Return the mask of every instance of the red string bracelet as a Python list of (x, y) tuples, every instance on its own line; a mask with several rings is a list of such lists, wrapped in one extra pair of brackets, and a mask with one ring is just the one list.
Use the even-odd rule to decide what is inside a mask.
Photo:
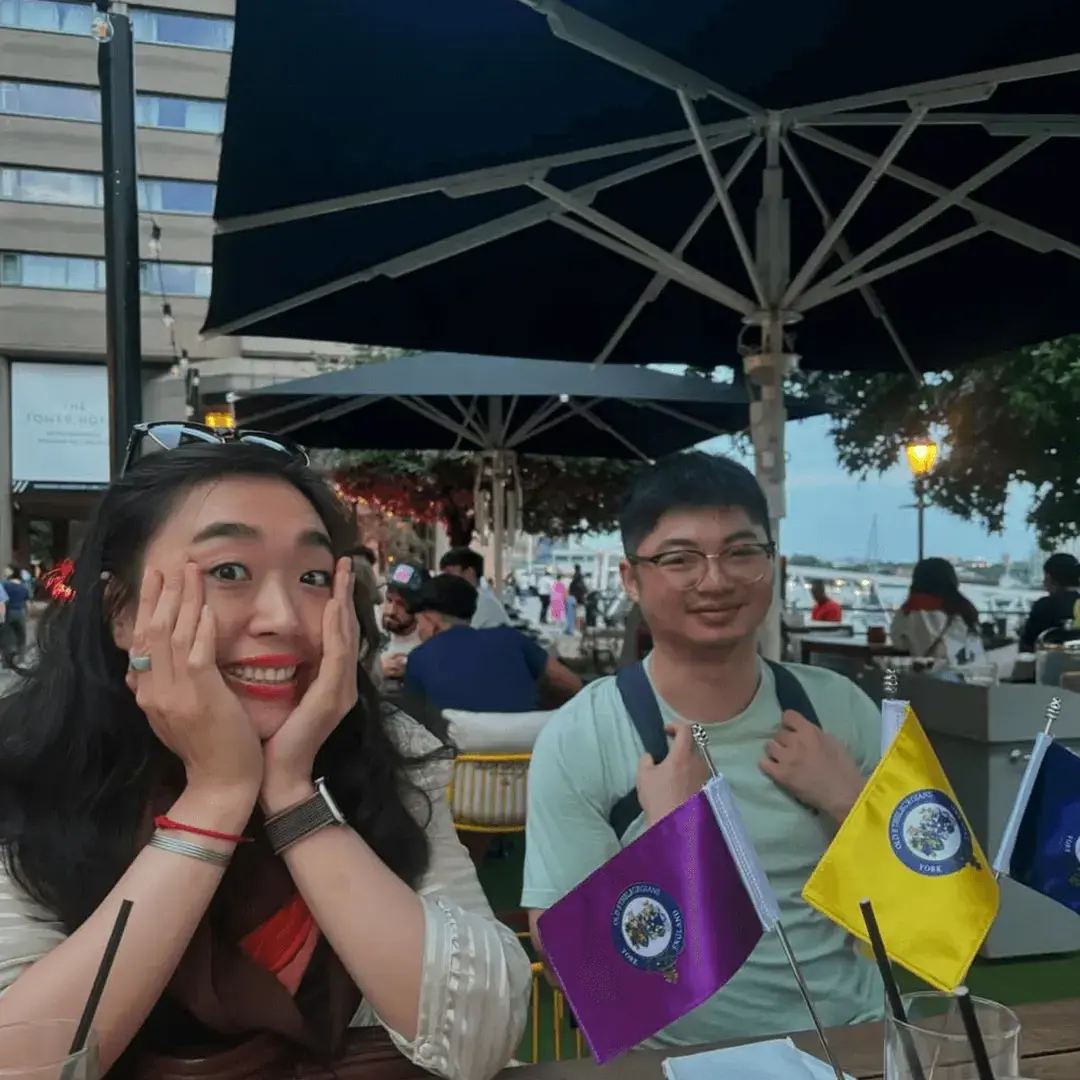
[(164, 815), (154, 818), (154, 826), (160, 829), (179, 831), (211, 839), (239, 844), (249, 842), (252, 838), (238, 835), (234, 835), (196, 827), (178, 822)]

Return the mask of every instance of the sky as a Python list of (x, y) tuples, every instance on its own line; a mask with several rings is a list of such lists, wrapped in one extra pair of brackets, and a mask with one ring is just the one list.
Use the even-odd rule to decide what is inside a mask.
[[(786, 553), (812, 554), (822, 558), (867, 558), (883, 561), (911, 561), (916, 557), (917, 529), (910, 474), (905, 463), (884, 474), (861, 481), (839, 468), (826, 417), (788, 423), (786, 430), (788, 458), (787, 471), (787, 516), (781, 530), (782, 548)], [(926, 554), (996, 562), (1008, 553), (1014, 562), (1027, 561), (1036, 545), (1034, 532), (1024, 522), (1031, 498), (1021, 488), (1010, 499), (1003, 535), (989, 535), (982, 524), (970, 522), (934, 507), (926, 511)], [(705, 449), (731, 453), (732, 440), (716, 439), (702, 445)], [(876, 551), (871, 551), (871, 537), (876, 517)], [(752, 468), (752, 458), (742, 457)]]
[[(781, 547), (785, 554), (815, 555), (820, 558), (912, 562), (917, 556), (917, 528), (910, 474), (905, 463), (884, 474), (861, 481), (839, 468), (826, 417), (787, 423), (787, 516), (781, 528)], [(989, 535), (981, 524), (969, 522), (939, 509), (929, 508), (926, 513), (926, 554), (956, 559), (984, 559), (995, 564), (1007, 553), (1015, 563), (1027, 562), (1036, 546), (1035, 536), (1024, 520), (1031, 500), (1022, 488), (1011, 497), (1003, 535)], [(714, 452), (733, 453), (733, 439), (717, 438), (702, 444), (702, 448)], [(752, 456), (734, 453), (752, 469)], [(872, 550), (871, 538), (876, 518), (876, 550)], [(604, 537), (605, 546), (615, 538)]]

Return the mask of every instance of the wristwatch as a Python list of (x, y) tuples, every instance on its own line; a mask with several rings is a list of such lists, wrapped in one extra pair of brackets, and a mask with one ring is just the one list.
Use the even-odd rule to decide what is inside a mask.
[(275, 815), (264, 822), (264, 830), (274, 855), (279, 855), (301, 840), (329, 826), (343, 826), (347, 824), (344, 816), (328, 791), (324, 778), (319, 778), (315, 783), (316, 792), (306, 800)]

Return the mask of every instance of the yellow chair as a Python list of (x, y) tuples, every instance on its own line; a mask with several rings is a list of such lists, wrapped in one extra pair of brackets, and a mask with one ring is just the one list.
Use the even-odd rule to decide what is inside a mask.
[[(550, 996), (552, 1000), (552, 1040), (555, 1060), (563, 1060), (564, 1028), (569, 1016), (563, 993), (548, 982), (542, 962), (533, 962), (532, 968), (531, 1024), (531, 1063), (537, 1063), (540, 1059), (540, 1039), (542, 1015), (542, 996)], [(580, 1029), (573, 1028), (574, 1057), (581, 1059), (584, 1055), (584, 1046)], [(517, 933), (528, 947), (530, 934), (526, 931)]]
[(461, 753), (456, 756), (448, 796), (455, 827), (461, 831), (492, 834), (524, 832), (526, 811), (526, 782), (531, 753)]

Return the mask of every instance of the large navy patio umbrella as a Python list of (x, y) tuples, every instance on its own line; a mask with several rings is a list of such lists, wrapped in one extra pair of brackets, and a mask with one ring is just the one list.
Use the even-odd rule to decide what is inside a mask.
[[(564, 362), (444, 353), (424, 353), (381, 363), (365, 364), (263, 387), (237, 402), (237, 423), (286, 435), (311, 448), (471, 450), (479, 452), (478, 489), (485, 478), (490, 482), (495, 578), (500, 582), (505, 535), (512, 535), (521, 505), (516, 458), (519, 453), (650, 460), (692, 446), (710, 437), (747, 430), (758, 405), (739, 387), (634, 367), (595, 367)], [(787, 404), (788, 415), (799, 420), (822, 412), (817, 403), (795, 399)]]
[(1080, 117), (1066, 110), (1080, 98), (1080, 5), (1073, 0), (913, 0), (898, 6), (847, 0), (458, 0), (325, 0), (299, 8), (281, 0), (240, 0), (216, 212), (215, 277), (207, 330), (572, 360), (647, 363), (662, 355), (704, 365), (743, 361), (769, 405), (753, 428), (758, 467), (775, 519), (783, 516), (782, 378), (799, 352), (805, 367), (927, 371), (1075, 329), (1080, 277), (1080, 216), (1075, 211), (1075, 177), (1080, 174)]
[[(281, 433), (310, 448), (455, 450), (651, 460), (684, 449), (709, 438), (748, 430), (755, 404), (743, 388), (636, 367), (595, 367), (564, 362), (444, 353), (422, 353), (393, 360), (339, 369), (307, 378), (268, 385), (241, 397), (235, 407), (238, 424)], [(791, 398), (785, 408), (792, 419), (803, 419), (822, 413), (819, 403)]]

